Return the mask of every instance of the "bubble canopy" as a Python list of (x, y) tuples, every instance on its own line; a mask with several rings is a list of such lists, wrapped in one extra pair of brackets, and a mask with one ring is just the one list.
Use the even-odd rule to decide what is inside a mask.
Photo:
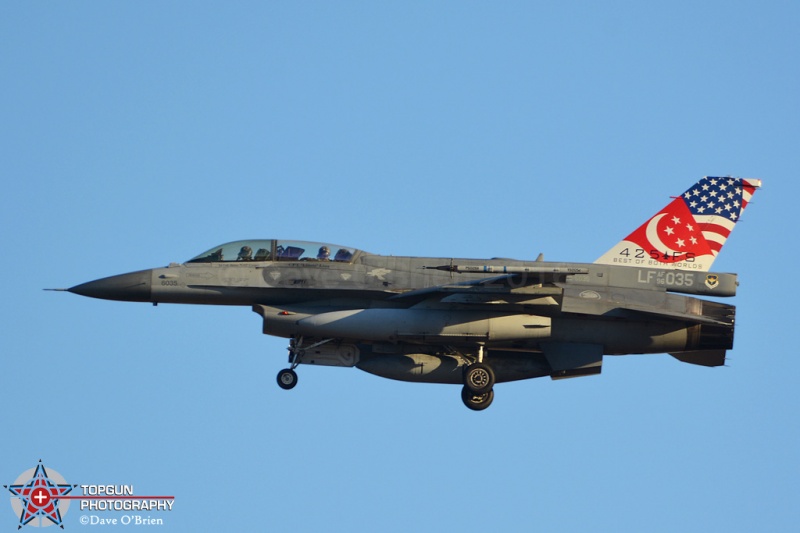
[(281, 240), (241, 240), (219, 245), (191, 259), (186, 263), (220, 263), (280, 261), (320, 261), (351, 263), (358, 250), (354, 248), (333, 244), (317, 242)]

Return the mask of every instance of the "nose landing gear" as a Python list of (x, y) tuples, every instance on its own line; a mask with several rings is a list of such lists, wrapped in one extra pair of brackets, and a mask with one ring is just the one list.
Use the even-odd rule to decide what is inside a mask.
[(296, 338), (292, 337), (288, 348), (289, 354), (289, 361), (291, 364), (290, 368), (281, 370), (277, 376), (277, 382), (280, 387), (285, 390), (290, 390), (296, 386), (298, 379), (297, 373), (294, 370), (300, 363), (307, 350), (326, 344), (335, 339), (326, 339), (303, 348), (303, 337)]

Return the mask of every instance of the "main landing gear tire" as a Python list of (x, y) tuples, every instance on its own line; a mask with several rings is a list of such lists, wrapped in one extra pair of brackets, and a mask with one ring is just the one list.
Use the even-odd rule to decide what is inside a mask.
[(298, 377), (295, 371), (291, 369), (284, 369), (279, 372), (277, 376), (277, 382), (280, 387), (285, 390), (289, 390), (293, 388), (297, 383)]
[(475, 395), (481, 395), (491, 391), (495, 383), (495, 376), (491, 367), (483, 363), (475, 363), (467, 366), (464, 376), (464, 387)]
[(494, 397), (494, 393), (492, 389), (482, 394), (476, 394), (470, 391), (467, 386), (463, 386), (461, 394), (463, 402), (467, 408), (476, 411), (482, 411), (490, 406)]

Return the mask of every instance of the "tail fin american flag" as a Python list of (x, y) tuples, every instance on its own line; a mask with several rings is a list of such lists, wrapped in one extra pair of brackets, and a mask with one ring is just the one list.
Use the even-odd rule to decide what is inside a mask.
[(756, 188), (760, 186), (760, 181), (743, 179), (706, 177), (684, 193), (683, 197), (691, 212), (697, 222), (704, 237), (708, 243), (714, 256), (718, 254), (755, 192)]
[(761, 180), (726, 177), (705, 177), (680, 196), (676, 198), (627, 237), (596, 261), (595, 263), (708, 271), (755, 192), (761, 185)]

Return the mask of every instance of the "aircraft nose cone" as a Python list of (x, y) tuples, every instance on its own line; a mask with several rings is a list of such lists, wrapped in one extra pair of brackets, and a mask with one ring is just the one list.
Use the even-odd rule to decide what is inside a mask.
[(151, 301), (151, 286), (152, 270), (146, 270), (108, 277), (85, 283), (66, 289), (72, 293), (89, 297), (111, 300), (145, 302)]

